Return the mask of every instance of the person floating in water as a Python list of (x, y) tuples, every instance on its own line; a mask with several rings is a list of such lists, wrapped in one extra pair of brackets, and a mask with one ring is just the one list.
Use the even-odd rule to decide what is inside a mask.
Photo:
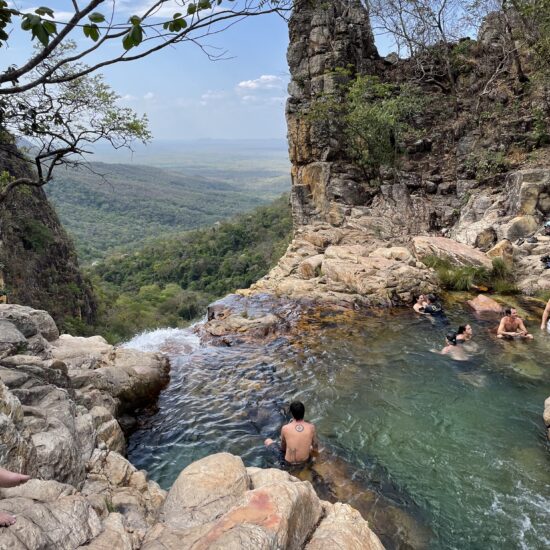
[(497, 332), (497, 337), (507, 339), (516, 338), (529, 339), (533, 339), (533, 335), (528, 332), (524, 324), (522, 319), (518, 317), (517, 312), (515, 308), (507, 308), (505, 311), (505, 316), (501, 320)]
[(541, 330), (548, 329), (546, 330), (550, 331), (550, 299), (549, 299), (544, 310), (541, 323)]
[(467, 324), (465, 325), (459, 325), (457, 332), (457, 344), (463, 344), (472, 340), (473, 335), (473, 331), (471, 325)]
[(444, 315), (441, 303), (438, 301), (437, 297), (433, 294), (427, 294), (426, 297), (426, 304), (423, 309), (423, 313), (429, 314), (433, 316), (442, 316)]
[(419, 295), (414, 305), (413, 306), (414, 311), (418, 313), (424, 313), (424, 307), (429, 304), (428, 303), (424, 294), (420, 294), (422, 295)]
[(290, 465), (304, 464), (311, 459), (312, 452), (317, 452), (318, 444), (316, 434), (315, 426), (311, 423), (304, 421), (305, 409), (304, 405), (299, 401), (295, 401), (290, 404), (290, 409), (293, 419), (289, 424), (284, 425), (281, 429), (281, 441), (280, 446), (273, 440), (269, 438), (263, 442), (269, 448), (276, 451), (280, 454), (280, 458), (284, 458), (283, 464)]
[(446, 346), (440, 351), (434, 349), (430, 350), (435, 353), (439, 353), (443, 355), (450, 355), (452, 359), (459, 361), (466, 361), (468, 357), (462, 347), (457, 345), (457, 331), (451, 330), (446, 334), (445, 339)]
[[(27, 482), (30, 478), (30, 476), (9, 471), (3, 468), (0, 468), (0, 488), (9, 488), (21, 485)], [(16, 523), (16, 517), (10, 514), (0, 511), (0, 527), (8, 527)]]

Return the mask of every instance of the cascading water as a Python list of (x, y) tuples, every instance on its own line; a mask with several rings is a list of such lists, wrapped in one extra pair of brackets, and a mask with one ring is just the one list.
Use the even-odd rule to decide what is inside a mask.
[(535, 342), (500, 342), (489, 333), (489, 323), (475, 320), (459, 308), (448, 313), (451, 324), (472, 323), (478, 349), (463, 363), (428, 351), (432, 348), (441, 348), (446, 327), (407, 312), (351, 319), (345, 325), (327, 318), (288, 340), (282, 337), (267, 343), (243, 344), (232, 347), (199, 346), (198, 338), (188, 330), (166, 329), (138, 336), (126, 346), (168, 353), (172, 362), (171, 383), (160, 396), (158, 413), (142, 419), (142, 428), (131, 437), (128, 456), (137, 467), (144, 468), (163, 486), (168, 488), (183, 467), (208, 454), (225, 450), (241, 456), (247, 465), (273, 466), (273, 460), (263, 447), (263, 438), (277, 436), (288, 402), (297, 397), (306, 403), (309, 418), (316, 423), (320, 438), (332, 457), (311, 478), (321, 492), (317, 473), (333, 484), (326, 491), (372, 513), (374, 499), (358, 494), (381, 495), (380, 504), (390, 511), (374, 527), (378, 532), (386, 530), (384, 523), (389, 518), (402, 525), (381, 534), (387, 547), (417, 547), (470, 549), (547, 548), (550, 543), (550, 457), (541, 418), (542, 404), (550, 392), (550, 370), (546, 365), (550, 350), (550, 336), (535, 333)]

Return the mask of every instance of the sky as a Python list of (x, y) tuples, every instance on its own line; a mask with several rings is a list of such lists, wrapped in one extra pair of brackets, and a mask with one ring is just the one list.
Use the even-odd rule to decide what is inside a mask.
[[(132, 108), (139, 113), (147, 113), (153, 137), (159, 139), (262, 139), (283, 138), (287, 135), (284, 111), (287, 94), (286, 90), (289, 78), (286, 56), (288, 34), (286, 22), (276, 15), (266, 15), (246, 19), (229, 29), (206, 40), (207, 44), (227, 51), (226, 60), (212, 61), (195, 45), (184, 43), (164, 50), (144, 59), (103, 69), (106, 80), (121, 97), (120, 104)], [(10, 34), (9, 49), (0, 48), (0, 70), (13, 63), (20, 64), (33, 52), (29, 34), (16, 29)], [(11, 5), (25, 11), (44, 5), (53, 8), (60, 21), (72, 3), (65, 0), (12, 0)], [(117, 6), (128, 14), (139, 13), (139, 6), (147, 4), (146, 0), (117, 0)], [(182, 10), (174, 1), (167, 11), (169, 15)], [(107, 14), (108, 9), (101, 7), (96, 10)]]

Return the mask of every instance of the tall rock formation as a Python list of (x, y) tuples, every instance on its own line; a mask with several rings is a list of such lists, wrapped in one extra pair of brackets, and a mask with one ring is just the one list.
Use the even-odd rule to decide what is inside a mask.
[(371, 196), (361, 181), (363, 179), (356, 166), (351, 163), (343, 144), (339, 130), (332, 121), (314, 122), (307, 117), (312, 103), (321, 93), (336, 93), (348, 77), (337, 70), (346, 69), (352, 75), (374, 72), (374, 62), (378, 57), (367, 11), (359, 0), (337, 0), (333, 2), (303, 0), (297, 2), (289, 25), (290, 43), (287, 55), (291, 76), (286, 114), (287, 118), (290, 158), (292, 165), (292, 202), (295, 225), (304, 225), (313, 221), (326, 221), (335, 225), (342, 223), (347, 206), (364, 204)]
[[(81, 274), (73, 244), (61, 225), (56, 213), (49, 203), (43, 189), (23, 187), (12, 192), (4, 204), (0, 205), (0, 290), (7, 295), (8, 301), (49, 311), (60, 325), (69, 318), (75, 318), (88, 323), (94, 321), (96, 313), (96, 301), (90, 284)], [(30, 169), (26, 163), (19, 159), (15, 148), (3, 142), (0, 152), (0, 173), (5, 171), (13, 176), (24, 175)]]

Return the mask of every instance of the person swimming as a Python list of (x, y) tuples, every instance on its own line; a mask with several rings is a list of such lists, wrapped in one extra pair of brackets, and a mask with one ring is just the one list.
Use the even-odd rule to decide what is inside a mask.
[(433, 349), (430, 351), (444, 355), (450, 355), (452, 359), (459, 361), (466, 361), (468, 358), (463, 348), (457, 345), (457, 332), (453, 330), (446, 333), (445, 340), (446, 346), (440, 351)]
[(471, 325), (467, 324), (465, 325), (460, 325), (457, 330), (457, 335), (456, 340), (457, 344), (463, 344), (470, 341), (473, 336), (473, 331)]
[(427, 304), (428, 306), (428, 303), (424, 294), (420, 294), (416, 300), (416, 301), (413, 306), (414, 311), (418, 313), (424, 313), (424, 309)]
[(282, 466), (288, 466), (301, 465), (306, 463), (310, 460), (312, 453), (317, 451), (318, 445), (315, 426), (311, 423), (304, 421), (305, 411), (305, 406), (299, 401), (293, 401), (290, 406), (290, 412), (293, 418), (289, 424), (284, 425), (281, 429), (281, 442), (279, 446), (273, 439), (267, 438), (263, 443), (269, 448), (278, 453)]

